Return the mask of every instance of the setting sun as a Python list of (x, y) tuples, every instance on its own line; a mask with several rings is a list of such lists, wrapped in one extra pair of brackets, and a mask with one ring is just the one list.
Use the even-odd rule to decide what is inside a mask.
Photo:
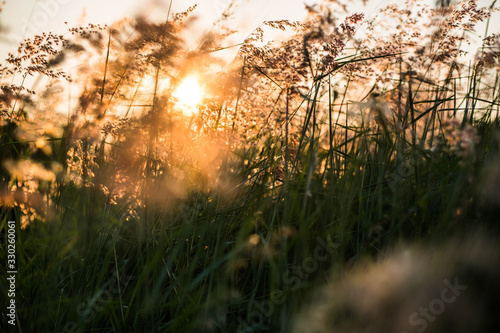
[(192, 113), (196, 107), (201, 101), (203, 96), (203, 93), (197, 78), (194, 76), (190, 76), (185, 78), (183, 82), (179, 85), (175, 91), (174, 95), (179, 101), (182, 105), (188, 108), (185, 113)]

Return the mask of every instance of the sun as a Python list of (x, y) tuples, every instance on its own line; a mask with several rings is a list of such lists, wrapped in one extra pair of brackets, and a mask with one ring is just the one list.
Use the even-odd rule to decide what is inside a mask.
[(203, 92), (196, 76), (190, 76), (185, 78), (179, 86), (175, 90), (174, 95), (178, 100), (185, 108), (185, 114), (192, 114), (196, 109), (197, 105), (201, 103), (203, 96)]

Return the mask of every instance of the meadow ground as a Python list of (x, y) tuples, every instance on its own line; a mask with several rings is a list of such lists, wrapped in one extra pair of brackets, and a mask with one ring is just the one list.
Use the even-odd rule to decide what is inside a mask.
[[(140, 19), (126, 19), (110, 26), (91, 25), (70, 29), (63, 35), (47, 33), (27, 39), (1, 64), (0, 121), (0, 210), (2, 278), (0, 284), (1, 295), (10, 295), (9, 265), (15, 268), (15, 304), (15, 327), (6, 304), (2, 305), (1, 328), (10, 331), (37, 332), (290, 332), (440, 332), (456, 330), (455, 320), (467, 331), (492, 332), (497, 325), (498, 295), (498, 225), (500, 209), (499, 126), (500, 98), (500, 36), (486, 32), (479, 38), (474, 26), (487, 21), (495, 6), (478, 8), (474, 0), (432, 9), (410, 0), (399, 7), (391, 4), (369, 19), (345, 11), (336, 1), (309, 7), (306, 22), (267, 21), (239, 45), (238, 55), (229, 65), (216, 57), (232, 32), (224, 23), (231, 18), (231, 6), (192, 50), (184, 46), (182, 33), (189, 26), (192, 9), (159, 23)], [(265, 42), (266, 28), (291, 32), (287, 39), (278, 43)], [(32, 76), (46, 85), (33, 92), (26, 86)], [(473, 55), (464, 53), (468, 41), (479, 42), (480, 48)], [(15, 260), (9, 253), (15, 231)], [(70, 75), (63, 69), (70, 65), (77, 69)]]

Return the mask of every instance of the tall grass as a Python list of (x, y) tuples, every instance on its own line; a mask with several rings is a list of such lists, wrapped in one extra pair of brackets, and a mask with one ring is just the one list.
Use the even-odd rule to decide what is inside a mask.
[[(390, 5), (375, 18), (364, 22), (361, 14), (349, 15), (340, 23), (335, 20), (337, 7), (310, 7), (307, 22), (271, 21), (265, 26), (295, 32), (281, 44), (264, 44), (262, 27), (245, 40), (233, 65), (214, 73), (215, 56), (224, 41), (225, 31), (205, 35), (197, 50), (185, 50), (182, 39), (189, 11), (159, 24), (140, 19), (105, 27), (95, 26), (73, 29), (66, 35), (45, 34), (26, 41), (2, 66), (1, 183), (1, 226), (4, 231), (8, 220), (17, 220), (18, 300), (19, 327), (24, 331), (49, 332), (105, 331), (215, 331), (290, 331), (292, 318), (318, 283), (337, 281), (363, 258), (373, 258), (400, 243), (444, 239), (452, 233), (466, 232), (478, 226), (497, 232), (498, 192), (488, 183), (497, 176), (491, 164), (497, 162), (499, 109), (498, 35), (489, 35), (469, 66), (461, 64), (461, 47), (478, 21), (488, 20), (489, 9), (479, 9), (472, 0), (460, 5), (432, 10), (409, 3), (405, 9)], [(207, 95), (194, 115), (187, 118), (173, 93), (185, 75), (195, 72), (201, 77)], [(65, 84), (81, 90), (77, 106), (70, 108), (67, 120), (56, 112), (57, 88)], [(17, 82), (37, 73), (51, 78), (48, 88), (35, 94)], [(73, 78), (56, 69), (66, 59), (84, 64)], [(362, 37), (355, 34), (359, 26), (367, 27)], [(2, 294), (8, 288), (2, 278)], [(7, 327), (5, 315), (1, 327)]]

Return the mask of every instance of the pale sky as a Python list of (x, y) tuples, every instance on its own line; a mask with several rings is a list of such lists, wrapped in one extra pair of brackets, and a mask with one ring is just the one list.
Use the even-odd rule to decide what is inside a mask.
[[(111, 24), (115, 21), (127, 16), (134, 16), (138, 13), (157, 19), (164, 19), (167, 14), (170, 0), (122, 0), (118, 1), (114, 0), (7, 0), (4, 10), (0, 15), (0, 25), (9, 28), (9, 31), (0, 33), (0, 58), (4, 59), (8, 52), (14, 50), (23, 36), (28, 36), (45, 31), (52, 31), (58, 33), (66, 32), (68, 27), (89, 23)], [(305, 17), (304, 2), (311, 3), (316, 2), (312, 0), (237, 0), (236, 19), (238, 23), (239, 36), (243, 39), (265, 20), (287, 19), (294, 20), (300, 20)], [(172, 13), (183, 11), (194, 4), (198, 4), (198, 8), (194, 12), (200, 19), (196, 27), (201, 32), (211, 26), (211, 22), (217, 19), (230, 2), (230, 0), (172, 0)], [(395, 0), (370, 0), (366, 7), (361, 6), (361, 0), (346, 1), (349, 5), (351, 10), (365, 13), (366, 17)], [(494, 18), (490, 24), (490, 32), (500, 32), (500, 13), (496, 13)], [(480, 0), (478, 5), (489, 6), (492, 1)], [(434, 0), (421, 0), (427, 3), (434, 3)], [(484, 29), (480, 28), (480, 34), (484, 34)], [(83, 13), (86, 13), (82, 23)], [(68, 26), (64, 25), (67, 20)]]
[[(0, 65), (7, 56), (8, 52), (14, 52), (23, 37), (29, 37), (43, 32), (66, 33), (68, 28), (86, 25), (90, 23), (99, 24), (110, 24), (126, 17), (133, 17), (140, 13), (154, 20), (165, 20), (171, 0), (29, 0), (6, 0), (6, 4), (0, 16)], [(227, 46), (241, 42), (266, 20), (275, 20), (284, 19), (301, 21), (306, 15), (304, 1), (310, 4), (318, 0), (236, 0), (237, 6), (234, 19), (238, 33), (232, 37), (232, 41), (225, 41)], [(197, 3), (199, 7), (192, 13), (198, 17), (197, 23), (193, 29), (200, 37), (211, 28), (214, 21), (218, 19), (231, 0), (172, 0), (172, 13), (180, 12)], [(349, 4), (348, 13), (364, 13), (366, 18), (376, 15), (380, 9), (394, 2), (399, 2), (403, 0), (368, 0), (367, 6), (362, 6), (362, 0), (343, 0)], [(500, 34), (500, 12), (496, 12), (490, 23), (489, 33), (495, 32)], [(216, 54), (229, 62), (233, 59), (239, 49), (235, 47)], [(24, 83), (34, 90), (39, 83), (34, 77)], [(489, 6), (493, 0), (479, 0), (479, 6)], [(478, 35), (484, 36), (484, 24), (478, 27)], [(433, 4), (435, 0), (416, 0), (422, 3)], [(473, 56), (475, 52), (471, 49), (470, 55)], [(71, 69), (66, 71), (72, 76)], [(2, 28), (11, 28), (7, 32)], [(343, 16), (337, 18), (343, 21)], [(359, 32), (363, 32), (363, 25)], [(270, 36), (266, 31), (266, 37)]]
[[(168, 12), (170, 0), (148, 0), (144, 1), (132, 0), (7, 0), (4, 10), (0, 15), (0, 24), (10, 29), (8, 33), (3, 32), (0, 41), (0, 56), (5, 54), (6, 50), (16, 47), (23, 36), (28, 36), (45, 31), (52, 31), (58, 33), (67, 31), (67, 27), (77, 26), (81, 22), (81, 17), (85, 14), (85, 23), (92, 23), (109, 24), (128, 16), (134, 16), (139, 13), (157, 19), (164, 19)], [(236, 2), (240, 8), (238, 18), (241, 22), (239, 29), (249, 34), (264, 20), (283, 19), (301, 20), (305, 15), (303, 0), (244, 0)], [(230, 0), (173, 0), (171, 13), (180, 12), (197, 3), (198, 7), (194, 13), (200, 19), (197, 27), (208, 29), (213, 21), (217, 19), (230, 2)], [(66, 20), (69, 26), (65, 25)]]

